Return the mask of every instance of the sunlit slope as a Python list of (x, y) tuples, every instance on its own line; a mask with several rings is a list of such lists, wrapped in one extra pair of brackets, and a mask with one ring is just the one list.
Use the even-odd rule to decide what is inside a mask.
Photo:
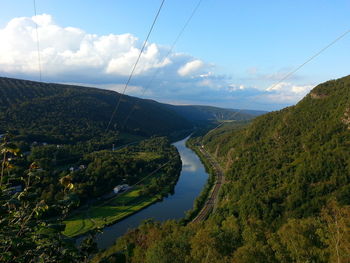
[(205, 136), (204, 143), (210, 151), (218, 157), (227, 170), (227, 179), (230, 183), (226, 194), (229, 201), (225, 207), (235, 211), (242, 219), (254, 217), (262, 219), (267, 223), (273, 223), (277, 225), (290, 217), (305, 217), (319, 212), (322, 206), (332, 198), (337, 198), (342, 204), (350, 204), (350, 75), (341, 79), (329, 81), (317, 86), (301, 101), (295, 106), (261, 116), (256, 119), (248, 126), (234, 131), (215, 131)]

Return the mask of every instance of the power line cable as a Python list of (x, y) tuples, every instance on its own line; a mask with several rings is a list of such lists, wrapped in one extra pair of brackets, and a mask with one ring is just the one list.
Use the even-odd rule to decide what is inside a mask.
[(154, 174), (164, 167), (173, 160), (171, 160), (171, 159), (169, 160), (165, 163), (163, 164), (159, 167), (154, 170), (140, 180), (132, 185), (130, 186), (132, 187), (138, 184), (143, 181), (150, 176)]
[(150, 36), (156, 22), (158, 18), (165, 1), (166, 0), (162, 0), (161, 4), (154, 19), (150, 29), (146, 38), (141, 49), (137, 59), (135, 63), (127, 81), (124, 88), (122, 93), (120, 94), (119, 99), (115, 108), (110, 118), (109, 122), (105, 131), (106, 132), (109, 128), (113, 119), (119, 108), (121, 101), (122, 97), (125, 93), (132, 78), (134, 74), (136, 68), (138, 64), (142, 54), (146, 46), (148, 40)]
[(271, 87), (268, 89), (273, 89), (287, 79), (292, 75), (299, 70), (304, 66), (320, 55), (322, 53), (333, 45), (340, 40), (346, 36), (350, 31), (350, 29), (349, 29), (333, 41), (319, 51), (296, 68), (287, 74), (281, 79)]
[[(225, 122), (221, 122), (221, 123), (209, 131), (203, 136), (202, 135), (201, 145), (203, 145), (204, 140), (204, 136), (206, 136), (210, 133), (219, 128), (223, 125), (225, 124)], [(231, 118), (231, 119), (237, 115), (242, 111), (243, 111), (243, 109), (239, 109), (239, 110), (235, 112)], [(218, 122), (218, 119), (217, 120)]]
[[(197, 4), (190, 15), (186, 22), (178, 34), (171, 46), (171, 47), (165, 56), (163, 60), (164, 61), (170, 56), (173, 51), (174, 48), (188, 26), (190, 22), (199, 8), (203, 0), (199, 0)], [(149, 88), (151, 84), (159, 73), (160, 72), (160, 68), (158, 68), (155, 72), (150, 80), (143, 90), (141, 96), (143, 96), (148, 88)], [(126, 124), (133, 113), (136, 109), (137, 107), (138, 101), (136, 100), (132, 108), (126, 118), (123, 124), (123, 126), (124, 128)]]
[[(42, 80), (42, 74), (41, 63), (40, 48), (39, 37), (38, 30), (38, 26), (37, 22), (35, 22), (36, 36), (37, 51), (38, 61), (39, 73), (39, 77), (40, 83)], [(33, 0), (34, 12), (36, 18), (37, 14), (36, 0)]]

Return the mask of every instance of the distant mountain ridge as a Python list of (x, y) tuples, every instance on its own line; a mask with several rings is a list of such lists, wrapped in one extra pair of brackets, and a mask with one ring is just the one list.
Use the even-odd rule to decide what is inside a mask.
[(114, 117), (108, 130), (106, 130), (111, 116), (120, 97), (120, 93), (95, 88), (91, 88), (69, 85), (56, 84), (5, 78), (0, 78), (0, 132), (11, 131), (18, 131), (22, 134), (29, 135), (48, 135), (48, 139), (65, 142), (75, 140), (86, 140), (103, 134), (107, 132), (120, 132), (148, 137), (154, 135), (166, 135), (172, 132), (192, 128), (192, 124), (188, 121), (159, 103), (149, 100), (145, 100), (129, 96), (123, 96), (117, 112)]
[(226, 120), (247, 120), (255, 118), (255, 117), (266, 113), (267, 112), (261, 111), (248, 110), (230, 109), (222, 108), (210, 106), (196, 105), (168, 105), (166, 106), (178, 113), (180, 115), (188, 120), (193, 121), (200, 121), (215, 120), (219, 121)]
[(117, 112), (112, 120), (108, 130), (106, 130), (111, 116), (120, 97), (119, 93), (113, 91), (70, 85), (40, 82), (0, 77), (0, 134), (9, 131), (35, 139), (40, 137), (46, 140), (58, 142), (85, 141), (109, 132), (113, 134), (116, 132), (146, 137), (157, 135), (168, 135), (174, 132), (192, 129), (198, 120), (203, 121), (210, 121), (223, 118), (246, 119), (252, 119), (253, 115), (214, 107), (202, 106), (177, 106), (160, 103), (152, 100), (144, 99), (123, 95)]

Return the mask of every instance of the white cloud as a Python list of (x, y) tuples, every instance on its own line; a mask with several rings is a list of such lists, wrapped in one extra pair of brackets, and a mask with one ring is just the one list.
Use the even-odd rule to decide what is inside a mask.
[(303, 96), (311, 90), (314, 86), (312, 85), (307, 85), (301, 86), (293, 85), (291, 88), (292, 92), (296, 94), (303, 94)]
[(190, 172), (194, 172), (198, 170), (198, 162), (195, 161), (194, 158), (190, 155), (183, 154), (181, 157), (181, 160), (183, 164), (183, 170), (186, 171)]
[(283, 89), (283, 88), (288, 86), (290, 84), (283, 82), (279, 83), (278, 83), (271, 86), (267, 88), (266, 87), (266, 91), (270, 92), (273, 91), (277, 91)]
[(206, 72), (208, 73), (200, 74), (199, 77), (204, 78), (206, 78), (211, 76), (214, 74), (211, 72)]
[(240, 90), (245, 90), (247, 87), (243, 85), (230, 84), (228, 87), (228, 89), (231, 93), (232, 92)]
[(287, 103), (289, 102), (291, 103), (296, 102), (305, 96), (314, 86), (312, 85), (296, 85), (291, 83), (285, 82), (280, 82), (282, 83), (275, 84), (267, 88), (266, 90), (269, 94), (264, 95), (269, 99), (274, 102), (283, 102)]
[(194, 60), (192, 61), (187, 63), (178, 70), (178, 74), (181, 76), (187, 76), (191, 74), (198, 73), (198, 71), (202, 69), (204, 66), (205, 65), (203, 61), (199, 60)]
[[(139, 54), (141, 44), (136, 37), (131, 34), (125, 34), (117, 35), (113, 34), (100, 36), (95, 34), (89, 34), (78, 28), (70, 27), (61, 27), (54, 22), (52, 17), (47, 14), (42, 14), (31, 18), (27, 17), (13, 18), (0, 32), (0, 63), (1, 71), (15, 73), (13, 72), (30, 74), (38, 71), (38, 61), (36, 32), (35, 29), (37, 22), (40, 47), (40, 54), (42, 63), (42, 67), (46, 75), (54, 75), (68, 72), (71, 74), (77, 73), (81, 74), (86, 70), (92, 71), (96, 74), (104, 75), (125, 76), (129, 75), (132, 68)], [(166, 50), (153, 43), (148, 43), (142, 56), (138, 66), (135, 71), (135, 75), (139, 75), (156, 68), (162, 68), (172, 63), (171, 58), (164, 59), (162, 54)]]
[[(0, 28), (0, 74), (4, 76), (37, 79), (38, 73), (38, 60), (36, 36), (36, 25), (37, 23), (40, 42), (40, 53), (44, 80), (52, 82), (71, 83), (120, 91), (124, 89), (127, 78), (131, 71), (138, 56), (143, 43), (135, 36), (129, 33), (101, 35), (88, 33), (79, 28), (71, 27), (63, 27), (55, 23), (51, 15), (44, 14), (33, 17), (22, 17), (12, 19), (4, 28)], [(239, 84), (229, 84), (233, 82), (241, 82), (240, 78), (233, 81), (230, 77), (212, 73), (216, 67), (188, 54), (180, 53), (175, 53), (165, 58), (170, 48), (153, 43), (147, 43), (146, 47), (126, 93), (137, 96), (142, 96), (163, 101), (176, 101), (180, 103), (207, 104), (236, 108), (270, 109), (283, 103), (292, 104), (296, 103), (312, 87), (307, 85), (293, 85), (289, 83), (283, 83), (267, 89), (259, 89), (255, 86), (262, 85), (259, 79), (259, 84), (246, 82)], [(252, 68), (247, 72), (263, 80), (277, 78), (277, 76), (262, 77), (256, 68)], [(157, 71), (156, 79), (152, 78)], [(260, 102), (263, 107), (257, 107)]]
[[(121, 93), (124, 91), (125, 85), (126, 84), (99, 84), (93, 83), (95, 84), (89, 83), (81, 83), (69, 82), (65, 82), (61, 84), (66, 84), (80, 86), (88, 87), (99, 88), (107, 90), (115, 91)], [(145, 92), (143, 88), (144, 87), (139, 86), (129, 85), (128, 88), (128, 94), (131, 95), (135, 95), (140, 94)], [(152, 95), (150, 90), (147, 90), (146, 93), (148, 95)]]

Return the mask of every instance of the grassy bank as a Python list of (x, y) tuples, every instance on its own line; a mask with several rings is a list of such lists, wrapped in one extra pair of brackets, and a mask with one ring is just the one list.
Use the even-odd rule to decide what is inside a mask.
[(209, 176), (206, 184), (201, 192), (197, 198), (195, 199), (193, 207), (191, 210), (187, 211), (185, 217), (181, 220), (185, 223), (189, 222), (196, 217), (196, 216), (200, 211), (203, 207), (215, 183), (215, 173), (210, 163), (209, 162), (203, 155), (196, 144), (197, 142), (197, 138), (191, 138), (186, 142), (186, 146), (195, 152), (200, 159), (206, 170)]
[(90, 230), (103, 227), (114, 223), (146, 207), (160, 199), (161, 199), (161, 195), (157, 195), (150, 197), (141, 196), (139, 187), (135, 187), (135, 188), (125, 193), (123, 193), (99, 205), (93, 206), (88, 209), (83, 210), (65, 221), (66, 227), (65, 231), (63, 233), (67, 236), (72, 237), (80, 235), (85, 233)]
[[(169, 194), (173, 189), (178, 179), (181, 170), (180, 159), (174, 159), (174, 163), (170, 163), (166, 173), (162, 172), (158, 172), (147, 178), (139, 185), (135, 185), (127, 192), (119, 194), (108, 200), (97, 203), (88, 208), (78, 210), (70, 217), (63, 222), (67, 225), (63, 234), (69, 237), (75, 237), (86, 233), (91, 230), (104, 227), (115, 223), (145, 208), (153, 203), (158, 201)], [(148, 194), (142, 193), (147, 185), (151, 185), (154, 180), (162, 177), (167, 173), (173, 175), (173, 178), (164, 185), (154, 194)]]

